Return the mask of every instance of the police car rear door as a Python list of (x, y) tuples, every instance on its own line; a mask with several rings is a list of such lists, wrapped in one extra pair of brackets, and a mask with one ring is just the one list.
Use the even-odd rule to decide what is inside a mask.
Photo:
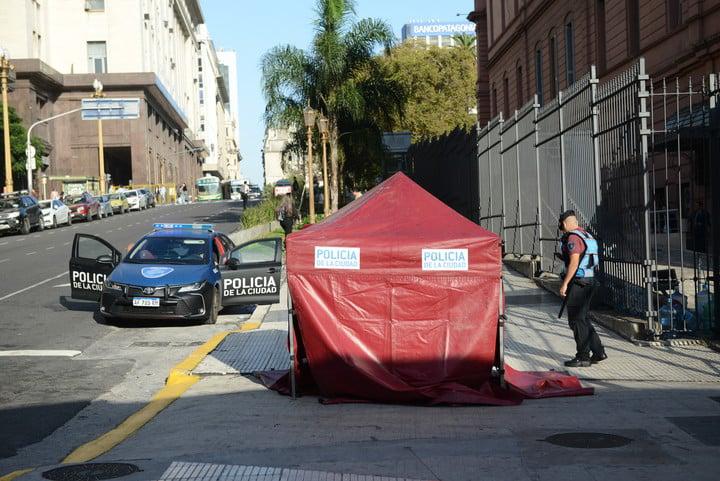
[(232, 250), (225, 265), (221, 266), (222, 288), (223, 306), (254, 304), (265, 305), (279, 302), (279, 297), (282, 266), (282, 240), (277, 238), (270, 238), (257, 240), (240, 245)]
[(78, 299), (99, 301), (105, 279), (121, 260), (121, 253), (111, 245), (101, 238), (87, 234), (76, 234), (72, 246), (72, 253), (69, 266), (69, 272), (72, 298)]

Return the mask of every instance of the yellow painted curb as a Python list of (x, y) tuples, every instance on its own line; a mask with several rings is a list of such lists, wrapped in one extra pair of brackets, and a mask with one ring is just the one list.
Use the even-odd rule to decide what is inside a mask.
[(0, 476), (0, 481), (11, 481), (18, 477), (19, 477), (32, 471), (33, 471), (33, 467), (28, 469), (22, 469), (14, 471), (8, 474), (1, 477)]
[[(196, 349), (187, 357), (171, 369), (164, 388), (158, 391), (148, 404), (125, 420), (115, 428), (94, 440), (79, 447), (62, 460), (62, 464), (87, 462), (109, 451), (137, 431), (159, 413), (182, 395), (193, 385), (199, 381), (200, 377), (192, 374), (192, 370), (230, 334), (234, 332), (243, 332), (259, 328), (262, 322), (245, 323), (236, 330), (217, 333), (212, 338)], [(16, 477), (26, 473), (17, 471), (8, 475)], [(0, 477), (0, 481), (12, 481), (13, 477), (6, 479)]]

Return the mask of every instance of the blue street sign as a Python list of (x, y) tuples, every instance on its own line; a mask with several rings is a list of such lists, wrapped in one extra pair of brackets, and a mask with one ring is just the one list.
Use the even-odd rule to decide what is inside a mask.
[(119, 120), (138, 119), (140, 104), (139, 99), (104, 98), (89, 98), (87, 99), (82, 99), (81, 104), (82, 110), (81, 115), (83, 120)]

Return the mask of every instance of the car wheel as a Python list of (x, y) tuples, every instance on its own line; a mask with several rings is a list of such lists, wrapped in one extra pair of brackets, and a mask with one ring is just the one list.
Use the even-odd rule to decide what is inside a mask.
[(220, 308), (220, 299), (219, 292), (218, 288), (213, 289), (213, 294), (211, 304), (209, 307), (210, 312), (209, 312), (207, 317), (204, 322), (206, 324), (216, 324), (217, 322), (219, 312)]
[(44, 230), (44, 219), (41, 215), (41, 217), (39, 217), (38, 222), (37, 231), (39, 232)]
[(57, 221), (57, 217), (55, 216), (53, 216), (53, 220), (52, 227), (54, 229), (56, 229), (58, 225)]
[(26, 235), (30, 233), (31, 227), (29, 219), (26, 216), (21, 223), (20, 232), (24, 235)]
[(70, 226), (72, 225), (72, 215), (70, 214), (68, 214), (67, 221), (67, 225)]

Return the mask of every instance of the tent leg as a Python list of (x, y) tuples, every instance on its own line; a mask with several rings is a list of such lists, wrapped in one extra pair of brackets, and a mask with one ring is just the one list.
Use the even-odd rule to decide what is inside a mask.
[(499, 301), (498, 334), (498, 351), (497, 356), (498, 364), (497, 369), (499, 376), (501, 388), (506, 389), (506, 384), (504, 374), (505, 373), (504, 366), (504, 329), (507, 318), (505, 314), (504, 286), (502, 277), (500, 278)]
[(288, 325), (289, 345), (290, 370), (291, 398), (296, 399), (297, 395), (296, 391), (295, 364), (295, 347), (294, 324), (294, 310), (292, 304), (292, 300), (289, 291), (289, 283), (286, 278)]

